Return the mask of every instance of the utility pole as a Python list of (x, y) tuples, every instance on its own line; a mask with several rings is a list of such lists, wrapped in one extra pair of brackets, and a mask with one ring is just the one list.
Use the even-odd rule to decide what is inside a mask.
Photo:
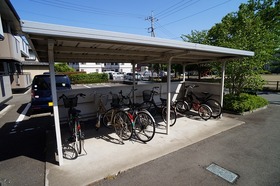
[(148, 32), (151, 33), (151, 37), (155, 37), (154, 24), (155, 21), (158, 21), (158, 19), (154, 18), (153, 14), (153, 10), (150, 17), (149, 15), (148, 19), (147, 17), (146, 20), (149, 20), (151, 23), (151, 27), (148, 28)]

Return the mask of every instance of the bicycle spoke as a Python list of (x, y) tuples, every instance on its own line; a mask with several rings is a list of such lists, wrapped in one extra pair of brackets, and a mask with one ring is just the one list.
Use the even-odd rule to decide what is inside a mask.
[(116, 113), (114, 117), (114, 121), (113, 123), (115, 130), (116, 134), (123, 140), (127, 140), (131, 138), (132, 134), (132, 124), (128, 116), (125, 112), (121, 111), (120, 111)]
[(198, 113), (201, 118), (205, 120), (206, 120), (210, 119), (212, 115), (212, 111), (210, 107), (208, 105), (202, 104), (198, 109)]
[(139, 112), (136, 117), (135, 120), (135, 131), (136, 135), (140, 141), (144, 142), (148, 142), (149, 141), (154, 137), (155, 131), (155, 124), (153, 120), (152, 116), (147, 113), (143, 112)]
[(68, 145), (64, 146), (66, 145), (62, 146), (63, 156), (63, 158), (70, 160), (73, 160), (77, 158), (78, 156), (78, 154), (76, 150), (72, 146)]

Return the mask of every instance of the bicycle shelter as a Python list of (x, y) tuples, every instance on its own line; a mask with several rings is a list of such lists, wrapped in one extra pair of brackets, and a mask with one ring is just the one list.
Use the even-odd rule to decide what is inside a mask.
[[(40, 62), (49, 62), (53, 102), (54, 118), (56, 134), (58, 157), (58, 164), (62, 166), (63, 162), (60, 131), (60, 125), (55, 81), (54, 62), (101, 62), (105, 63), (110, 62), (131, 63), (133, 66), (133, 74), (135, 71), (135, 65), (143, 63), (154, 63), (167, 64), (168, 68), (167, 73), (167, 95), (168, 111), (170, 111), (170, 105), (171, 97), (170, 93), (171, 73), (171, 63), (181, 64), (185, 67), (186, 64), (193, 64), (213, 62), (219, 62), (223, 63), (223, 73), (221, 85), (221, 91), (223, 93), (225, 68), (225, 62), (232, 59), (248, 57), (254, 56), (254, 52), (213, 46), (199, 44), (145, 36), (91, 29), (66, 26), (27, 21), (21, 21), (21, 32), (27, 39), (36, 56)], [(169, 122), (166, 128), (166, 133), (169, 134)], [(167, 120), (168, 122), (171, 116), (168, 113)], [(133, 84), (135, 87), (135, 80)], [(185, 80), (185, 72), (184, 77)]]

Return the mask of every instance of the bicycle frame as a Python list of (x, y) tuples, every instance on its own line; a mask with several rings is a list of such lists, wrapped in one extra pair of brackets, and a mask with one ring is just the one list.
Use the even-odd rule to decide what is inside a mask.
[(82, 148), (82, 142), (83, 138), (81, 130), (81, 128), (79, 120), (79, 115), (81, 111), (76, 109), (75, 108), (77, 104), (78, 96), (83, 97), (85, 97), (85, 94), (79, 93), (81, 94), (77, 94), (73, 97), (67, 97), (67, 96), (63, 94), (63, 95), (59, 97), (59, 101), (62, 97), (63, 99), (65, 109), (66, 108), (68, 108), (68, 123), (71, 134), (71, 137), (67, 140), (70, 142), (74, 142), (74, 146), (76, 146), (76, 150), (78, 154), (81, 154)]
[(100, 128), (102, 113), (103, 115), (106, 111), (106, 108), (104, 103), (102, 97), (106, 96), (106, 101), (108, 97), (107, 95), (102, 95), (102, 93), (99, 97), (98, 95), (98, 105), (97, 118), (98, 120), (95, 126), (97, 130), (98, 129)]
[(199, 97), (193, 92), (193, 88), (199, 86), (193, 85), (188, 85), (185, 89), (184, 101), (191, 102), (191, 105), (189, 105), (193, 108), (194, 99), (194, 98), (199, 102), (196, 104), (201, 104), (205, 102), (211, 97), (213, 96), (212, 94), (208, 93), (203, 93), (206, 95), (203, 97)]

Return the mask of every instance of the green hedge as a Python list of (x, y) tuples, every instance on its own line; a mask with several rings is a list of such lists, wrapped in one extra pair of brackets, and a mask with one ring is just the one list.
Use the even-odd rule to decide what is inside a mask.
[(70, 79), (72, 84), (83, 84), (88, 83), (86, 84), (93, 83), (101, 83), (108, 82), (108, 74), (104, 73), (90, 73), (88, 74), (84, 73), (81, 73), (77, 74), (70, 74), (68, 75)]
[(268, 101), (265, 99), (261, 97), (256, 95), (252, 95), (245, 93), (241, 93), (240, 95), (236, 95), (228, 94), (224, 96), (224, 110), (230, 111), (238, 113), (242, 113), (247, 111), (251, 111), (265, 106), (268, 105)]

